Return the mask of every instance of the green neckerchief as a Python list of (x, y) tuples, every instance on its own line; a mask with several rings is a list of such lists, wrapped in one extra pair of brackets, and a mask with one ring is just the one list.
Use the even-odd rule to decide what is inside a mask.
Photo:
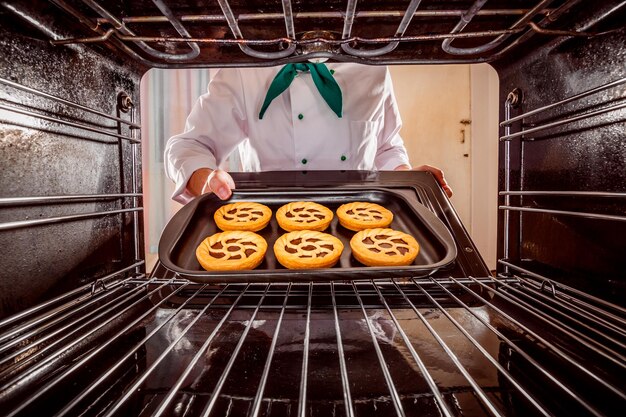
[(316, 64), (310, 63), (299, 63), (295, 64), (287, 64), (281, 69), (271, 83), (267, 93), (258, 118), (262, 119), (264, 114), (271, 102), (288, 88), (297, 74), (297, 70), (304, 71), (309, 71), (318, 90), (321, 95), (333, 111), (340, 119), (342, 116), (342, 94), (339, 86), (325, 64), (320, 63)]

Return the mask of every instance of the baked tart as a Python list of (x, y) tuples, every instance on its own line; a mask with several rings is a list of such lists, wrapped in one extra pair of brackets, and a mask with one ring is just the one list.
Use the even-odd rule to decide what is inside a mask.
[(271, 219), (272, 213), (270, 208), (261, 204), (253, 202), (238, 202), (221, 206), (214, 214), (214, 219), (219, 229), (226, 231), (242, 230), (253, 231), (258, 231), (267, 226)]
[(226, 232), (217, 233), (203, 240), (196, 250), (196, 256), (199, 263), (204, 269), (209, 271), (222, 270), (247, 270), (256, 268), (263, 260), (267, 249), (267, 243), (264, 238), (254, 232), (246, 231), (224, 231)]
[(323, 231), (328, 227), (332, 220), (333, 216), (333, 212), (326, 207), (317, 203), (301, 201), (286, 204), (279, 208), (276, 213), (276, 218), (280, 227), (287, 231), (307, 230), (318, 231)]
[(359, 262), (367, 266), (403, 266), (410, 265), (416, 257), (419, 251), (419, 244), (411, 235), (391, 229), (385, 228), (377, 228), (373, 229), (365, 229), (355, 234), (351, 239), (350, 244), (353, 255)]
[(341, 225), (346, 228), (353, 231), (358, 231), (369, 228), (384, 228), (390, 225), (393, 219), (393, 213), (387, 209), (377, 204), (366, 202), (353, 202), (341, 205), (337, 210), (337, 216)]
[(343, 250), (343, 244), (339, 239), (329, 234), (308, 230), (294, 231), (283, 235), (277, 239), (274, 245), (274, 250), (277, 260), (284, 266), (289, 269), (329, 268), (336, 264)]

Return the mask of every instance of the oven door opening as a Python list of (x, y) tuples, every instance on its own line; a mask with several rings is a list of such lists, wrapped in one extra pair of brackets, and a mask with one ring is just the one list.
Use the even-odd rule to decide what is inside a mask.
[[(160, 1), (122, 2), (40, 0), (0, 3), (0, 150), (2, 173), (0, 180), (0, 408), (6, 416), (56, 415), (304, 416), (505, 416), (616, 415), (626, 401), (624, 381), (626, 354), (623, 251), (626, 148), (624, 144), (624, 2), (536, 1), (524, 8), (467, 0), (448, 5), (416, 1), (368, 5), (355, 2), (270, 2), (266, 5), (222, 0), (197, 6)], [(430, 164), (443, 168), (455, 193), (450, 201), (429, 173), (356, 170), (240, 172), (242, 150), (226, 160), (241, 194), (263, 196), (272, 204), (313, 189), (336, 206), (338, 192), (375, 199), (403, 212), (398, 223), (427, 218), (409, 214), (418, 204), (444, 226), (455, 250), (453, 261), (429, 271), (370, 275), (348, 257), (339, 261), (356, 268), (352, 277), (328, 272), (263, 275), (260, 268), (254, 278), (192, 280), (196, 276), (171, 269), (156, 256), (162, 229), (183, 210), (171, 198), (171, 183), (163, 178), (163, 148), (168, 137), (181, 132), (190, 107), (216, 75), (216, 68), (295, 63), (304, 54), (334, 63), (388, 64), (403, 122), (402, 135), (413, 165)], [(423, 240), (422, 260), (435, 263), (449, 254), (446, 237), (436, 242)], [(376, 127), (368, 120), (354, 120), (354, 130), (368, 135)], [(314, 166), (314, 155), (302, 155), (297, 161)], [(341, 149), (335, 159), (352, 161)], [(300, 36), (313, 29), (320, 38)], [(349, 234), (334, 223), (329, 230)], [(163, 87), (184, 84), (177, 92)]]

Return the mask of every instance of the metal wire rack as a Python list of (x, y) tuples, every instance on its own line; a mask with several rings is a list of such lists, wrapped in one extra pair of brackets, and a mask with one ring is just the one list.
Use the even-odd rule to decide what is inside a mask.
[[(86, 202), (119, 203), (120, 208), (0, 222), (2, 233), (93, 218), (132, 215), (133, 260), (92, 282), (0, 321), (0, 408), (5, 415), (249, 415), (253, 416), (482, 415), (616, 415), (626, 402), (623, 383), (626, 365), (626, 309), (560, 283), (515, 263), (508, 248), (499, 263), (506, 268), (501, 277), (454, 277), (333, 283), (199, 285), (182, 280), (143, 277), (138, 214), (142, 209), (139, 175), (139, 127), (132, 112), (128, 118), (113, 116), (87, 106), (1, 78), (8, 91), (33, 95), (54, 105), (28, 107), (4, 92), (0, 112), (7, 125), (29, 124), (29, 128), (66, 129), (58, 134), (130, 144), (132, 186), (125, 192), (0, 198), (1, 208)], [(317, 55), (369, 63), (430, 62), (484, 62), (498, 59), (536, 36), (591, 36), (592, 23), (571, 29), (558, 23), (579, 1), (537, 1), (528, 9), (487, 9), (485, 0), (469, 1), (456, 10), (430, 9), (417, 0), (384, 10), (363, 10), (354, 0), (339, 9), (298, 9), (304, 4), (285, 0), (275, 5), (282, 12), (239, 11), (240, 3), (221, 0), (212, 8), (179, 13), (162, 1), (151, 2), (161, 15), (128, 13), (116, 2), (50, 0), (75, 21), (66, 28), (45, 28), (57, 47), (77, 42), (109, 45), (147, 66), (217, 66), (268, 63), (312, 57), (306, 47), (320, 43), (330, 48)], [(624, 85), (624, 78), (513, 118), (508, 102), (503, 145), (555, 127), (623, 110), (621, 101), (586, 113), (530, 126), (527, 120), (571, 102)], [(538, 208), (512, 204), (510, 197), (540, 195), (620, 199), (624, 193), (514, 190), (506, 186), (503, 213)], [(579, 216), (623, 223), (624, 215), (556, 210), (539, 208), (550, 215)], [(322, 20), (334, 23), (324, 28), (340, 37), (298, 39), (298, 34)], [(266, 23), (279, 25), (280, 29), (247, 32)], [(420, 59), (419, 47), (437, 47)], [(430, 32), (429, 21), (446, 30)], [(2, 5), (10, 11), (20, 11), (18, 5)], [(44, 27), (44, 22), (28, 19), (29, 23)], [(511, 132), (523, 120), (522, 131)], [(146, 3), (133, 2), (139, 11)], [(75, 112), (90, 114), (82, 119)]]
[[(563, 1), (539, 0), (529, 8), (486, 8), (486, 0), (467, 1), (455, 9), (446, 9), (436, 4), (413, 0), (407, 6), (402, 2), (391, 2), (379, 10), (371, 10), (354, 0), (329, 4), (316, 3), (292, 5), (291, 0), (267, 4), (262, 10), (237, 3), (234, 8), (227, 0), (218, 0), (219, 9), (210, 4), (201, 9), (188, 5), (176, 4), (176, 8), (161, 0), (146, 2), (145, 7), (124, 9), (114, 4), (103, 4), (94, 0), (82, 0), (75, 5), (63, 0), (49, 0), (82, 25), (77, 28), (91, 35), (74, 37), (58, 36), (50, 42), (56, 45), (83, 43), (109, 43), (138, 61), (150, 66), (243, 65), (247, 64), (271, 65), (281, 61), (328, 57), (336, 60), (375, 63), (377, 57), (384, 57), (386, 63), (487, 62), (495, 60), (527, 41), (536, 34), (543, 36), (595, 36), (595, 33), (558, 26), (558, 19), (577, 5), (579, 0)], [(161, 15), (137, 15), (137, 10), (150, 10), (156, 8)], [(321, 34), (313, 37), (299, 36), (305, 32)], [(242, 54), (233, 53), (232, 46), (237, 46)], [(452, 42), (463, 43), (454, 47)], [(219, 57), (215, 48), (220, 48)]]
[[(141, 144), (139, 133), (141, 126), (135, 122), (136, 116), (134, 109), (130, 112), (130, 119), (120, 118), (63, 98), (21, 84), (4, 78), (0, 78), (0, 85), (13, 89), (20, 90), (41, 98), (100, 117), (115, 123), (108, 128), (100, 127), (94, 127), (88, 118), (77, 121), (67, 120), (71, 118), (61, 112), (53, 115), (44, 114), (47, 110), (36, 111), (32, 109), (24, 109), (22, 104), (16, 101), (6, 101), (7, 104), (0, 104), (0, 117), (9, 124), (22, 125), (25, 121), (21, 116), (25, 116), (30, 120), (38, 121), (43, 120), (66, 127), (94, 133), (99, 137), (106, 136), (126, 141), (132, 144)], [(137, 198), (143, 194), (137, 192), (138, 186), (136, 179), (139, 175), (135, 170), (132, 175), (135, 179), (133, 186), (135, 191), (131, 193), (112, 193), (100, 195), (75, 195), (36, 197), (14, 197), (0, 198), (0, 206), (7, 206), (54, 203), (66, 203), (108, 199), (131, 198), (135, 200), (135, 207), (127, 209), (110, 212), (112, 214), (141, 211), (143, 209), (137, 206)], [(103, 215), (107, 213), (86, 213), (76, 216), (65, 216), (61, 218), (40, 219), (22, 222), (8, 222), (0, 224), (0, 230), (6, 230), (43, 224), (60, 222)], [(127, 126), (129, 133), (125, 134), (118, 133), (121, 125)], [(137, 161), (136, 149), (133, 145), (133, 160)], [(28, 127), (37, 128), (37, 123), (31, 123)], [(68, 134), (68, 131), (56, 131), (56, 133)], [(11, 97), (10, 92), (7, 90), (7, 97)]]
[[(626, 361), (626, 310), (606, 308), (592, 300), (541, 286), (531, 279), (451, 278), (351, 282), (347, 284), (239, 284), (208, 286), (170, 279), (125, 279), (94, 291), (85, 287), (75, 298), (54, 300), (48, 305), (0, 322), (0, 405), (8, 417), (44, 412), (50, 415), (285, 415), (496, 415), (562, 415), (567, 412), (579, 415), (611, 415), (626, 399), (622, 384)], [(59, 356), (69, 360), (60, 366)]]
[[(118, 250), (130, 253), (127, 261), (120, 264), (112, 254), (109, 263), (118, 267), (117, 271), (108, 267), (101, 273), (95, 273), (90, 277), (94, 282), (88, 285), (103, 285), (130, 274), (138, 277), (144, 268), (139, 213), (143, 211), (141, 187), (140, 126), (136, 121), (136, 111), (129, 96), (124, 93), (119, 94), (118, 101), (123, 100), (128, 107), (128, 115), (123, 115), (116, 103), (110, 103), (112, 108), (118, 110), (117, 115), (109, 114), (89, 106), (4, 78), (0, 78), (0, 119), (4, 127), (3, 134), (9, 135), (10, 131), (23, 132), (39, 131), (46, 134), (46, 141), (77, 141), (95, 143), (110, 159), (107, 163), (116, 165), (113, 170), (119, 177), (112, 180), (117, 188), (111, 192), (85, 194), (33, 195), (0, 198), (0, 206), (3, 210), (0, 222), (0, 231), (6, 241), (19, 241), (25, 235), (29, 241), (43, 235), (45, 226), (67, 231), (67, 225), (79, 222), (95, 222), (105, 219), (117, 218), (115, 226), (121, 237)], [(15, 248), (5, 247), (3, 268), (5, 272), (20, 262), (22, 254), (14, 255), (24, 248), (16, 244)], [(70, 291), (62, 297), (72, 297), (76, 292)], [(116, 152), (105, 151), (106, 146), (110, 149), (116, 146)], [(128, 235), (128, 249), (122, 241)], [(44, 303), (40, 308), (45, 308), (50, 303)], [(45, 229), (49, 234), (52, 229)]]
[[(522, 172), (513, 168), (513, 160), (519, 157), (514, 153), (522, 153), (521, 148), (512, 149), (512, 142), (531, 142), (556, 131), (556, 137), (567, 136), (567, 131), (559, 134), (557, 128), (574, 126), (577, 132), (587, 132), (598, 128), (603, 124), (621, 123), (624, 119), (626, 106), (626, 78), (619, 78), (555, 102), (512, 116), (512, 109), (519, 104), (522, 99), (518, 91), (511, 92), (505, 103), (505, 119), (500, 123), (504, 134), (499, 138), (503, 145), (505, 175), (502, 189), (499, 193), (502, 198), (499, 208), (503, 213), (504, 238), (502, 258), (497, 261), (502, 267), (502, 276), (517, 276), (522, 275), (540, 280), (542, 287), (548, 286), (553, 289), (563, 284), (539, 271), (522, 266), (521, 257), (527, 265), (533, 261), (522, 254), (522, 241), (521, 236), (516, 243), (512, 236), (519, 235), (523, 221), (522, 215), (544, 215), (556, 218), (573, 217), (599, 222), (609, 222), (619, 228), (626, 220), (626, 214), (622, 205), (613, 203), (626, 199), (626, 193), (622, 192), (575, 190), (555, 190), (521, 189), (513, 189), (513, 183), (522, 184), (520, 178), (512, 178), (511, 172)], [(558, 205), (569, 199), (586, 199), (597, 202), (594, 206), (599, 211), (564, 209)], [(569, 105), (578, 106), (578, 110), (572, 113)], [(615, 304), (605, 303), (604, 307), (615, 308)], [(583, 100), (591, 100), (592, 105)]]

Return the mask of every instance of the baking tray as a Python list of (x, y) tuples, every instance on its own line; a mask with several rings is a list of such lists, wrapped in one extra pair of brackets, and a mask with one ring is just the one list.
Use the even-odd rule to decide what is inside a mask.
[[(370, 187), (363, 188), (351, 186), (326, 188), (298, 188), (294, 187), (235, 190), (230, 201), (221, 201), (212, 194), (200, 196), (177, 212), (164, 229), (159, 244), (159, 258), (164, 266), (184, 278), (200, 283), (237, 282), (275, 282), (328, 281), (401, 277), (420, 277), (427, 276), (455, 261), (457, 252), (453, 237), (447, 228), (434, 214), (421, 204), (415, 187), (382, 188)], [(397, 267), (367, 267), (357, 261), (352, 255), (349, 242), (355, 233), (339, 225), (336, 214), (326, 232), (338, 237), (344, 245), (344, 250), (338, 263), (333, 268), (293, 270), (286, 269), (276, 260), (273, 250), (274, 241), (286, 231), (279, 227), (275, 217), (276, 210), (281, 206), (292, 201), (313, 201), (326, 206), (334, 212), (341, 204), (358, 201), (365, 201), (380, 204), (393, 212), (394, 220), (389, 227), (411, 234), (420, 244), (419, 254), (412, 265)], [(254, 201), (272, 208), (273, 216), (267, 227), (257, 233), (267, 240), (268, 246), (264, 261), (254, 270), (240, 271), (205, 271), (198, 263), (195, 253), (197, 246), (207, 237), (220, 231), (213, 220), (214, 212), (222, 205), (241, 201)]]

